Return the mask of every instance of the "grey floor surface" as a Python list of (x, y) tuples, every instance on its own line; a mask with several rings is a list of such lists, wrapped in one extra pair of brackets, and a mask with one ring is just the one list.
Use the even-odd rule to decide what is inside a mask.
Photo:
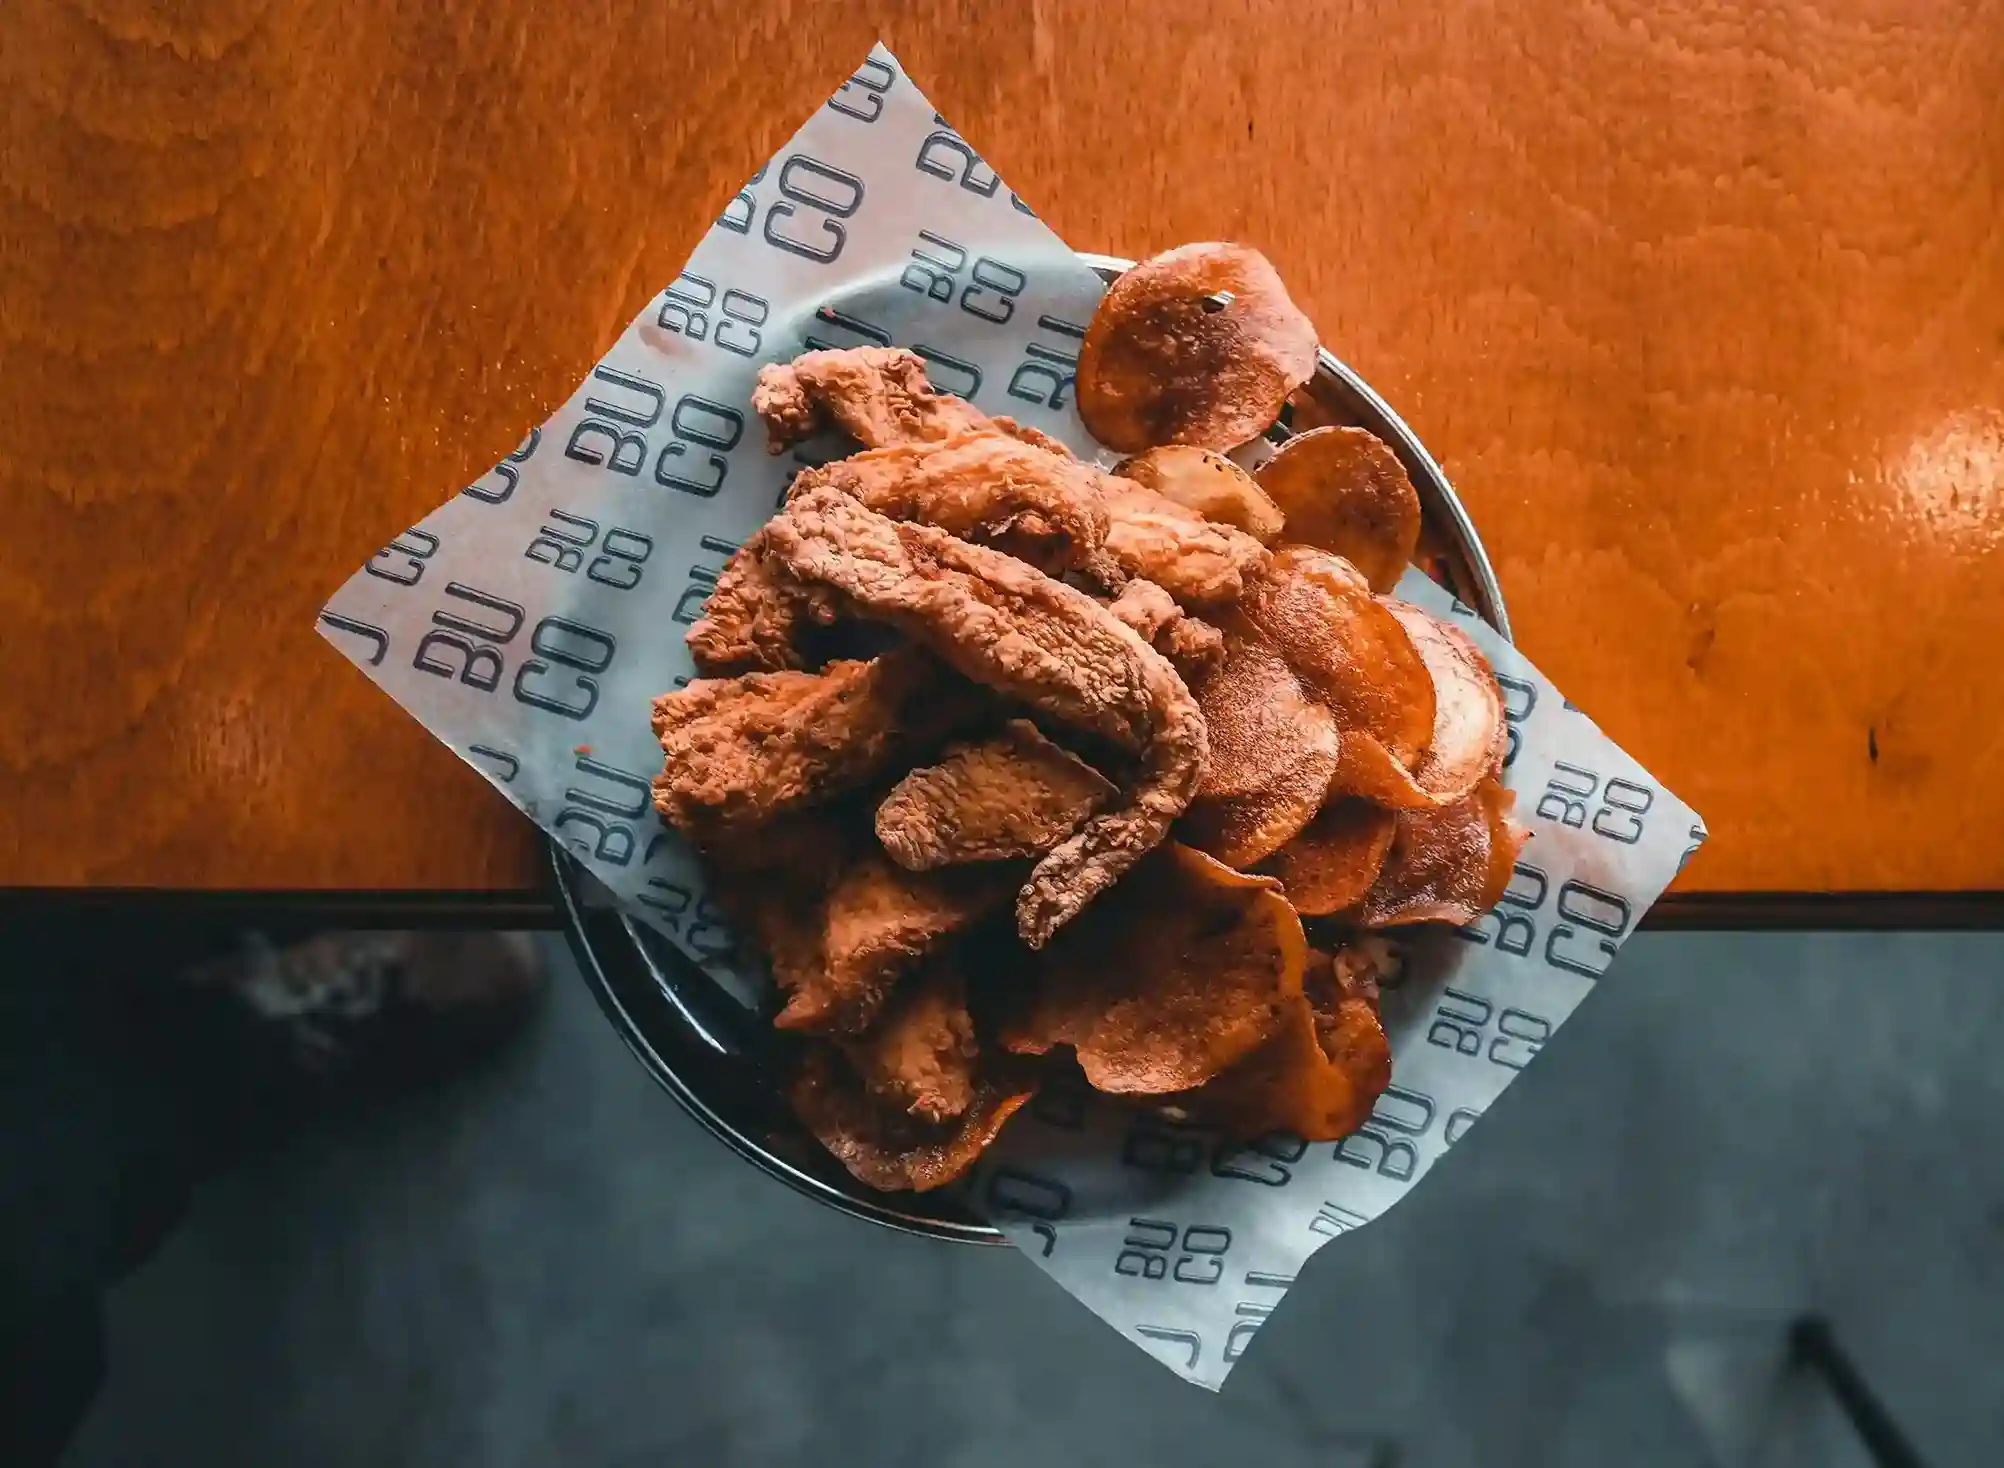
[[(733, 1465), (1366, 1464), (1381, 1440), (1422, 1468), (1703, 1464), (1717, 1437), (1697, 1424), (1741, 1421), (1769, 1392), (1777, 1331), (1797, 1308), (1823, 1310), (1932, 1465), (2004, 1463), (2004, 976), (2004, 942), (1992, 937), (1641, 936), (1525, 1079), (1407, 1203), (1319, 1254), (1221, 1398), (1184, 1386), (1008, 1251), (918, 1243), (825, 1212), (753, 1172), (683, 1117), (630, 1059), (567, 967), (537, 1027), (495, 1064), (385, 1119), (208, 1188), (187, 1228), (112, 1298), (112, 1377), (67, 1466), (493, 1468)], [(1863, 1463), (1821, 1398), (1789, 1386), (1763, 1463)]]

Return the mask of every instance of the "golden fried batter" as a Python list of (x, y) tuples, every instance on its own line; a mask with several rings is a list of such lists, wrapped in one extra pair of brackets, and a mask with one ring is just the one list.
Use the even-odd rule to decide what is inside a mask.
[(802, 1123), (861, 1183), (885, 1191), (924, 1191), (942, 1186), (962, 1175), (1035, 1089), (1034, 1078), (1020, 1067), (1001, 1065), (977, 1080), (971, 1100), (957, 1118), (931, 1123), (868, 1091), (840, 1050), (826, 1042), (808, 1045), (787, 1094)]
[(778, 917), (772, 976), (790, 996), (774, 1023), (781, 1028), (821, 1033), (856, 1034), (866, 1029), (877, 1016), (898, 980), (952, 938), (1006, 904), (1018, 871), (1000, 866), (961, 867), (922, 873), (907, 872), (876, 852), (869, 852), (840, 872), (816, 914), (791, 912)]
[(993, 430), (960, 432), (945, 438), (873, 449), (800, 473), (788, 493), (791, 500), (823, 487), (838, 490), (893, 520), (918, 520), (965, 539), (1000, 545), (1052, 573), (1081, 564), (1097, 555), (1107, 536), (1107, 519), (1097, 470)]
[(1179, 602), (1199, 610), (1230, 603), (1240, 596), (1249, 577), (1259, 574), (1271, 560), (1268, 550), (1257, 539), (1228, 525), (1217, 523), (1149, 488), (1115, 476), (1103, 476), (1108, 527), (1105, 555), (1122, 574), (1154, 581)]
[(880, 1015), (861, 1037), (841, 1043), (865, 1088), (922, 1120), (937, 1122), (963, 1114), (974, 1099), (978, 1050), (973, 1021), (967, 1006), (964, 978), (951, 957), (932, 960), (898, 987)]
[(770, 451), (774, 453), (832, 425), (868, 448), (936, 440), (988, 424), (987, 416), (962, 399), (937, 392), (927, 380), (924, 361), (916, 353), (900, 348), (865, 347), (807, 352), (789, 363), (763, 366), (752, 394), (752, 408), (767, 425)]
[(1206, 754), (1205, 721), (1173, 666), (1093, 598), (1004, 554), (962, 541), (932, 527), (890, 521), (840, 493), (823, 489), (799, 497), (767, 526), (768, 544), (789, 576), (836, 592), (854, 611), (904, 630), (966, 676), (1141, 756), (1141, 773), (1123, 801), (1094, 817), (1040, 861), (1018, 899), (1018, 930), (1027, 945), (1037, 947), (1159, 841), (1186, 807), (1203, 775)]
[(1171, 661), (1188, 684), (1193, 685), (1213, 671), (1224, 658), (1224, 636), (1218, 628), (1183, 611), (1161, 586), (1137, 577), (1128, 581), (1108, 605), (1111, 612)]
[(654, 700), (651, 724), (666, 756), (663, 770), (653, 783), (654, 802), (664, 819), (702, 845), (853, 788), (892, 764), (934, 745), (986, 704), (985, 696), (920, 649), (904, 648), (868, 661), (833, 662), (822, 672), (751, 673), (729, 680), (698, 680)]
[(962, 863), (1039, 856), (1071, 834), (1088, 816), (1115, 795), (1115, 787), (1091, 767), (1047, 738), (1028, 720), (1011, 720), (997, 733), (981, 741), (951, 748), (938, 764), (913, 771), (894, 788), (878, 808), (874, 825), (880, 842), (897, 864), (915, 871)]
[(706, 678), (721, 678), (749, 672), (794, 670), (805, 666), (800, 645), (807, 626), (833, 621), (827, 598), (791, 582), (763, 556), (760, 535), (755, 535), (728, 559), (703, 609), (703, 616), (690, 627), (686, 640), (699, 672)]

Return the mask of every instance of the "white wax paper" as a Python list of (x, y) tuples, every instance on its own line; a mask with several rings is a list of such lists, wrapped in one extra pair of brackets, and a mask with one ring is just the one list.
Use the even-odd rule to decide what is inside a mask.
[[(1104, 287), (954, 133), (881, 45), (729, 204), (676, 279), (634, 319), (585, 383), (501, 465), (388, 545), (334, 594), (319, 622), (330, 642), (591, 870), (616, 897), (741, 997), (760, 981), (730, 968), (733, 944), (690, 853), (652, 812), (647, 784), (661, 762), (647, 719), (650, 699), (693, 673), (683, 640), (727, 555), (774, 511), (794, 470), (840, 449), (827, 442), (771, 457), (748, 402), (758, 368), (811, 347), (890, 343), (919, 351), (936, 385), (1054, 434), (1085, 456), (1112, 462), (1075, 415), (1070, 380), (1078, 339)], [(1048, 1094), (1013, 1121), (974, 1179), (967, 1197), (1080, 1301), (1188, 1379), (1216, 1388), (1315, 1247), (1385, 1211), (1465, 1132), (1579, 1002), (1703, 833), (1695, 815), (1623, 754), (1506, 643), (1416, 571), (1400, 594), (1462, 619), (1503, 676), (1512, 707), (1509, 783), (1534, 834), (1503, 907), (1467, 930), (1423, 940), (1383, 1012), (1395, 1055), (1394, 1083), (1365, 1129), (1339, 1146), (1275, 1139), (1249, 1149), (1087, 1096)]]

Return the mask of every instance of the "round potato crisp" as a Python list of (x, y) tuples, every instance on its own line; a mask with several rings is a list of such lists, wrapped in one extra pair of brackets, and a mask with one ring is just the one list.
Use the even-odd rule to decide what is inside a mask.
[(1285, 517), (1244, 468), (1214, 451), (1186, 445), (1165, 445), (1123, 461), (1114, 471), (1117, 476), (1139, 483), (1214, 522), (1232, 526), (1268, 543), (1282, 532)]
[(1374, 598), (1345, 563), (1335, 557), (1278, 556), (1271, 572), (1250, 582), (1237, 610), (1240, 616), (1265, 636), (1308, 690), (1331, 707), (1346, 738), (1355, 730), (1376, 739), (1403, 767), (1412, 768), (1432, 738), (1435, 716), (1433, 681), (1408, 632), (1388, 608)]
[(1186, 245), (1138, 263), (1113, 283), (1095, 311), (1081, 344), (1076, 375), (1078, 409), (1087, 427), (1100, 441), (1125, 454), (1173, 443), (1224, 451), (1253, 438), (1273, 423), (1290, 393), (1314, 375), (1317, 348), (1315, 332), (1264, 255), (1245, 246), (1217, 242)]
[(1433, 731), (1426, 751), (1412, 771), (1414, 783), (1438, 803), (1447, 804), (1466, 797), (1484, 777), (1499, 774), (1508, 742), (1502, 693), (1486, 658), (1462, 630), (1410, 604), (1387, 598), (1382, 602), (1405, 628), (1432, 679), (1435, 694)]
[(1465, 799), (1440, 809), (1398, 812), (1392, 846), (1379, 876), (1352, 915), (1361, 926), (1375, 927), (1424, 922), (1468, 923), (1499, 901), (1508, 883), (1515, 859), (1529, 833), (1508, 818), (1515, 796), (1490, 777)]
[(1022, 1012), (1002, 1025), (1003, 1047), (1021, 1054), (1044, 1054), (1059, 1045), (1072, 1045), (1087, 1081), (1102, 1091), (1163, 1095), (1199, 1086), (1270, 1038), (1282, 1023), (1286, 1001), (1300, 993), (1307, 950), (1299, 919), (1270, 878), (1245, 876), (1188, 847), (1172, 844), (1157, 850), (1055, 937), (1044, 952), (1034, 993)]
[(1316, 708), (1271, 642), (1255, 630), (1238, 621), (1225, 626), (1223, 659), (1192, 686), (1209, 735), (1206, 771), (1196, 795), (1200, 799), (1249, 795), (1274, 784), (1296, 761), (1303, 732), (1315, 722)]
[(1175, 828), (1178, 838), (1234, 868), (1250, 867), (1286, 845), (1317, 815), (1339, 762), (1340, 743), (1333, 716), (1320, 705), (1305, 706), (1292, 762), (1271, 782), (1245, 794), (1195, 799)]
[[(1218, 1123), (1237, 1136), (1248, 1140), (1272, 1133), (1287, 1133), (1309, 1142), (1339, 1141), (1362, 1125), (1391, 1079), (1391, 1058), (1388, 1042), (1373, 1004), (1360, 994), (1338, 993), (1330, 983), (1316, 1004), (1307, 993), (1289, 999), (1280, 1031), (1256, 1051), (1191, 1096), (1186, 1104), (1192, 1115)], [(1314, 955), (1326, 967), (1326, 957)]]
[(1395, 812), (1367, 800), (1351, 797), (1331, 801), (1293, 838), (1275, 852), (1264, 868), (1278, 878), (1288, 899), (1303, 916), (1323, 916), (1343, 911), (1361, 901), (1373, 886), (1391, 848), (1396, 826)]
[(1413, 558), (1420, 531), (1421, 511), (1418, 496), (1403, 466), (1384, 442), (1360, 427), (1319, 427), (1291, 438), (1255, 473), (1255, 480), (1285, 516), (1289, 539), (1344, 557), (1356, 565), (1377, 592), (1389, 592)]

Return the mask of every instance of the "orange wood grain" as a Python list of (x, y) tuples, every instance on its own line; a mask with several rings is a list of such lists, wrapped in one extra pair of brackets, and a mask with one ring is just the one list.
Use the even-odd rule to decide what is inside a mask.
[(746, 177), (882, 36), (960, 131), (1077, 247), (1134, 255), (1197, 237), (1240, 237), (1269, 252), (1325, 337), (1409, 418), (1460, 486), (1498, 564), (1521, 643), (1580, 705), (1711, 820), (1715, 840), (1684, 878), (1692, 890), (2004, 888), (2004, 692), (1993, 653), (2004, 611), (2004, 0), (1421, 5), (1268, 0), (823, 5), (800, 0), (528, 2), (524, 0), (9, 0), (0, 25), (0, 885), (517, 889), (536, 882), (531, 829), (314, 636), (317, 605), (381, 543), (499, 458), (566, 395)]

